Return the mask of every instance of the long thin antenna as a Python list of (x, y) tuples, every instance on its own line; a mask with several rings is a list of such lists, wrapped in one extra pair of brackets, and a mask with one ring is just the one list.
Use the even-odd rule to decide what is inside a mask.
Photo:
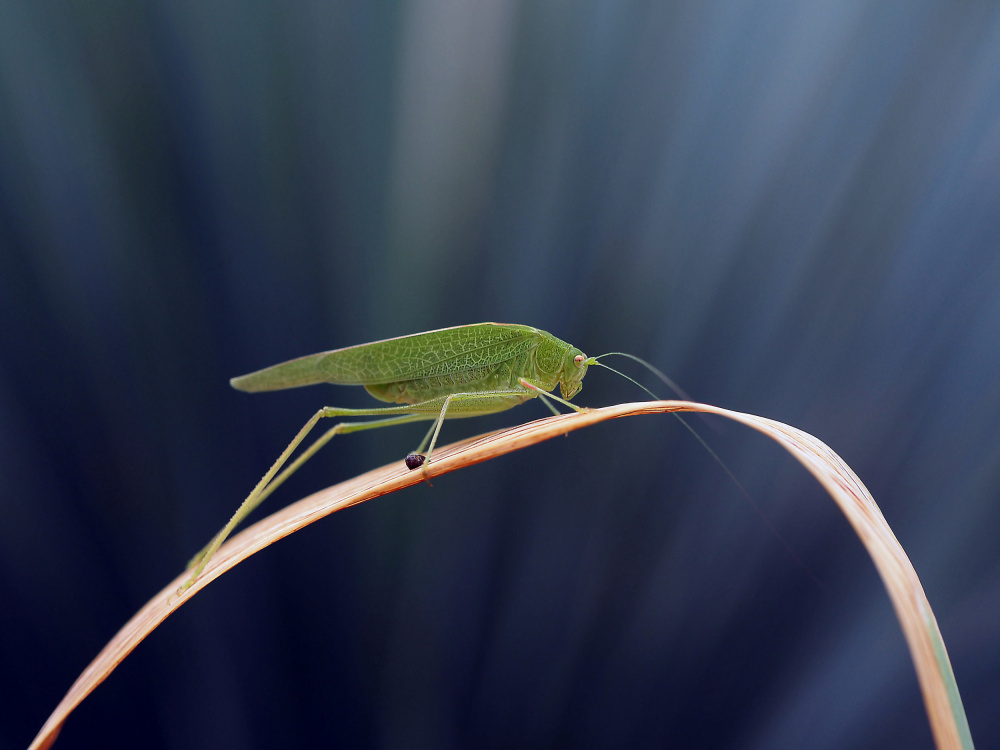
[[(684, 390), (665, 374), (660, 370), (646, 361), (634, 355), (623, 352), (610, 352), (591, 358), (592, 362), (587, 363), (597, 363), (598, 360), (604, 357), (613, 355), (626, 357), (640, 363), (653, 373), (663, 382), (676, 394), (684, 400), (692, 401), (693, 400)], [(605, 364), (601, 366), (607, 367)]]
[(631, 382), (643, 390), (655, 400), (661, 400), (659, 397), (647, 388), (635, 380), (614, 368), (599, 362), (594, 357), (593, 361), (588, 361), (588, 365), (596, 365), (613, 372), (623, 378)]
[[(822, 589), (827, 589), (824, 585), (791, 547), (750, 494), (721, 458), (692, 426), (676, 412), (672, 413), (704, 448), (720, 466), (786, 551), (803, 571)], [(598, 361), (602, 357), (613, 355), (624, 356), (643, 365), (656, 375), (682, 398), (688, 401), (693, 400), (687, 394), (660, 370), (639, 357), (624, 352), (610, 352), (587, 360), (588, 365), (596, 365), (615, 373), (636, 385), (656, 400), (660, 400), (656, 394), (630, 377), (607, 365)]]

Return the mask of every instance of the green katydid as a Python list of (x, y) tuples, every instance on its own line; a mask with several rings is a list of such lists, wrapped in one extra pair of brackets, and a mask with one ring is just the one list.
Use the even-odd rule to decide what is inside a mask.
[[(422, 468), (425, 476), (444, 419), (499, 413), (538, 396), (557, 415), (553, 400), (579, 412), (583, 409), (568, 402), (580, 391), (588, 366), (597, 363), (598, 357), (588, 358), (581, 350), (539, 329), (523, 325), (480, 323), (436, 330), (319, 353), (281, 363), (231, 380), (232, 387), (247, 392), (278, 390), (320, 383), (363, 386), (375, 399), (401, 405), (366, 409), (322, 407), (302, 428), (235, 513), (228, 523), (190, 563), (192, 574), (184, 589), (194, 582), (221, 544), (248, 514), (335, 435), (420, 421), (434, 421), (419, 447), (404, 460), (408, 469)], [(331, 428), (278, 475), (287, 460), (321, 418), (360, 416), (385, 417), (367, 422), (341, 422)], [(641, 362), (669, 382), (658, 370), (631, 355), (624, 355)], [(551, 394), (558, 384), (562, 398)]]

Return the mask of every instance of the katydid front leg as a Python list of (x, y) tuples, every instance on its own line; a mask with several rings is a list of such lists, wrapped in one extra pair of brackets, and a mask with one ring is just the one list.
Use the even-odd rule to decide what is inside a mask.
[(564, 405), (577, 412), (582, 412), (587, 410), (587, 408), (577, 406), (568, 401), (556, 396), (552, 393), (546, 391), (538, 385), (534, 384), (522, 377), (518, 379), (520, 384), (531, 391), (545, 402), (554, 413), (558, 416), (558, 412), (549, 404), (548, 399), (552, 399)]

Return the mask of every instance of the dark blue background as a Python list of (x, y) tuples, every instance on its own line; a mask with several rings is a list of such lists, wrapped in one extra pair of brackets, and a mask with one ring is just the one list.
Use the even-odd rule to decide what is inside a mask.
[[(485, 319), (536, 325), (594, 354), (618, 348), (652, 360), (700, 400), (789, 422), (829, 442), (867, 483), (922, 578), (951, 655), (978, 749), (1000, 747), (1000, 16), (993, 2), (816, 0), (629, 2), (67, 2), (0, 2), (0, 748), (23, 748), (81, 670), (134, 611), (171, 579), (221, 525), (306, 418), (319, 406), (371, 404), (361, 389), (322, 387), (250, 396), (229, 389), (228, 378), (300, 354)], [(240, 748), (315, 746), (400, 748), (533, 747), (912, 748), (932, 746), (912, 664), (881, 581), (846, 522), (807, 473), (766, 439), (736, 425), (694, 420), (805, 565), (805, 571), (676, 419), (617, 420), (335, 515), (266, 550), (203, 592), (155, 632), (70, 718), (57, 747)], [(405, 455), (424, 434), (420, 425), (339, 439), (266, 504), (271, 508)], [(576, 403), (601, 405), (644, 397), (634, 386), (593, 369)], [(445, 441), (548, 414), (539, 402), (493, 418), (447, 424)]]

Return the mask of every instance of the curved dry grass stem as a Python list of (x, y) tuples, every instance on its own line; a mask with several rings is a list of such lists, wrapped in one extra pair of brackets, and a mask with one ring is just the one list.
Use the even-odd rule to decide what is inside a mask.
[[(867, 489), (840, 457), (821, 441), (793, 427), (769, 419), (685, 401), (658, 401), (625, 404), (544, 419), (460, 442), (436, 450), (430, 472), (432, 476), (448, 473), (608, 419), (645, 414), (693, 411), (717, 414), (748, 425), (779, 442), (819, 480), (841, 508), (873, 559), (890, 596), (911, 651), (936, 745), (943, 750), (971, 749), (973, 745), (965, 714), (940, 632), (916, 573)], [(119, 631), (75, 682), (33, 741), (30, 749), (50, 747), (67, 717), (155, 627), (215, 579), (259, 550), (329, 514), (422, 481), (421, 472), (410, 472), (398, 461), (312, 495), (268, 516), (229, 540), (216, 554), (194, 585), (178, 594), (177, 589), (189, 576), (184, 572), (155, 596)]]

